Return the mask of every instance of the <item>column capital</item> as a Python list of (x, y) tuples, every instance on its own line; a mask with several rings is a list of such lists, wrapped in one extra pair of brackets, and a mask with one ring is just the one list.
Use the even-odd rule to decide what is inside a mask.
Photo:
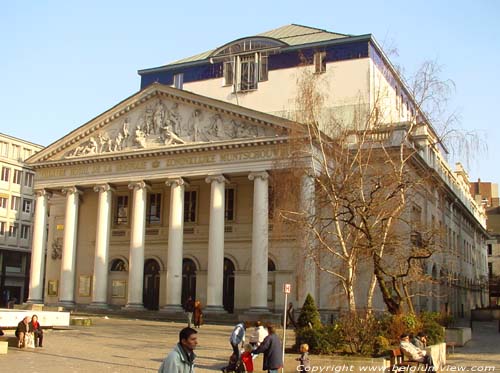
[(173, 178), (169, 178), (165, 181), (165, 185), (167, 186), (171, 186), (175, 187), (176, 186), (180, 186), (184, 185), (185, 186), (189, 186), (189, 184), (184, 178), (180, 177), (171, 177)]
[(258, 172), (252, 172), (248, 175), (248, 179), (252, 181), (258, 178), (263, 179), (261, 180), (266, 180), (269, 178), (269, 174), (265, 171), (262, 171)]
[(53, 193), (45, 189), (38, 189), (37, 191), (36, 189), (34, 193), (35, 197), (40, 197), (44, 196), (48, 198), (51, 198)]
[(144, 181), (143, 180), (139, 181), (130, 182), (127, 187), (131, 190), (133, 190), (146, 189), (148, 192), (151, 188), (150, 185)]
[(115, 192), (115, 189), (108, 184), (106, 183), (102, 184), (99, 184), (94, 186), (93, 188), (94, 192), (109, 192), (107, 191)]
[(221, 183), (229, 183), (229, 180), (222, 174), (216, 174), (214, 175), (209, 175), (205, 178), (205, 182), (210, 184), (210, 183), (214, 182)]
[(61, 192), (65, 195), (76, 194), (80, 195), (84, 193), (83, 192), (75, 186), (70, 186), (66, 187), (63, 187), (61, 190)]

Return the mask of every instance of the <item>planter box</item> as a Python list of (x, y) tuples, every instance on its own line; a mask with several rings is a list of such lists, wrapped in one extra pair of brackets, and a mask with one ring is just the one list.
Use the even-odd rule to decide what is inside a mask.
[(471, 339), (472, 335), (471, 329), (468, 327), (459, 327), (455, 328), (445, 328), (445, 339), (447, 344), (452, 344), (452, 343), (456, 346), (463, 346)]

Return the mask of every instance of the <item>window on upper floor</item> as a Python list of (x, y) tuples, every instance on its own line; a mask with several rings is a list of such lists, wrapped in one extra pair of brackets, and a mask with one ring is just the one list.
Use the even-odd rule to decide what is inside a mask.
[(492, 253), (492, 244), (488, 244), (487, 247), (487, 251), (488, 255), (490, 255), (491, 257)]
[(18, 170), (16, 169), (14, 170), (13, 179), (13, 183), (16, 184), (21, 184), (22, 176), (22, 170)]
[(28, 158), (33, 154), (32, 150), (28, 148), (25, 148), (23, 149), (24, 155), (23, 159), (27, 159)]
[(183, 89), (183, 73), (176, 73), (178, 74), (174, 74), (173, 81), (174, 84), (173, 84), (175, 88), (179, 89)]
[(28, 225), (21, 225), (21, 229), (20, 236), (21, 239), (29, 239), (30, 233), (30, 226)]
[(16, 160), (20, 160), (21, 158), (21, 147), (18, 145), (14, 145), (13, 143), (12, 148), (12, 158)]
[(14, 223), (9, 226), (9, 237), (17, 237), (18, 231), (18, 223)]
[(493, 277), (493, 263), (489, 262), (488, 265), (488, 275), (490, 278)]
[(0, 236), (4, 236), (5, 235), (6, 223), (7, 222), (4, 222), (0, 221)]
[(18, 196), (11, 196), (11, 207), (10, 205), (11, 210), (15, 210), (15, 211), (19, 210), (20, 202), (20, 197)]
[(148, 223), (153, 224), (159, 224), (161, 221), (161, 206), (162, 194), (160, 193), (152, 193), (148, 195), (150, 196), (149, 197), (147, 209), (147, 214), (146, 218)]
[(234, 221), (235, 213), (235, 189), (233, 188), (226, 188), (225, 191), (225, 221), (230, 221), (228, 222)]
[(9, 143), (5, 142), (1, 141), (3, 142), (0, 142), (0, 156), (7, 157), (8, 157), (9, 153)]
[(24, 175), (25, 175), (24, 180), (24, 186), (29, 187), (33, 187), (33, 184), (34, 174), (33, 174), (29, 172), (25, 172)]
[(313, 60), (314, 58), (315, 73), (322, 73), (326, 72), (326, 52), (324, 51), (319, 51), (314, 53), (314, 55)]
[(33, 204), (33, 200), (29, 199), (23, 199), (22, 210), (22, 212), (27, 213), (31, 213), (32, 211)]
[(196, 222), (197, 204), (197, 191), (193, 190), (189, 190), (191, 191), (185, 191), (184, 196), (184, 222), (189, 222), (193, 223)]
[(10, 173), (10, 169), (11, 168), (3, 166), (5, 167), (2, 167), (1, 180), (2, 181), (8, 182), (9, 180)]
[(232, 58), (223, 62), (223, 70), (224, 86), (233, 85), (236, 91), (244, 92), (245, 91), (256, 90), (258, 87), (258, 82), (260, 82), (268, 80), (268, 56), (264, 53), (251, 53), (253, 54), (248, 54), (230, 57)]
[(116, 197), (115, 220), (114, 218), (115, 224), (120, 225), (127, 224), (128, 222), (128, 195), (119, 195)]
[(0, 208), (6, 209), (7, 207), (8, 197), (2, 196), (0, 196)]

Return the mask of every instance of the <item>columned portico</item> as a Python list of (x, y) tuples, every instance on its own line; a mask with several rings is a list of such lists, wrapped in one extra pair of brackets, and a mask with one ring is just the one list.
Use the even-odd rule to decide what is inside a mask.
[(150, 186), (143, 181), (129, 183), (129, 189), (133, 190), (133, 208), (129, 260), (128, 298), (125, 309), (144, 309), (143, 304), (144, 259), (145, 241), (146, 206), (147, 192)]
[(166, 185), (171, 187), (168, 241), (167, 271), (166, 290), (166, 305), (162, 307), (162, 310), (168, 312), (182, 312), (183, 310), (181, 303), (182, 291), (183, 246), (184, 207), (184, 191), (186, 183), (184, 179), (180, 178), (173, 178), (166, 181)]
[(220, 313), (225, 312), (223, 305), (223, 281), (224, 259), (224, 221), (225, 199), (225, 184), (228, 180), (222, 175), (210, 175), (204, 180), (211, 185), (210, 214), (209, 231), (208, 256), (207, 287), (207, 305), (205, 309), (206, 312)]
[(92, 300), (91, 306), (99, 308), (107, 308), (108, 267), (109, 246), (111, 219), (111, 212), (112, 194), (113, 190), (108, 183), (94, 186), (94, 191), (99, 193), (98, 202), (97, 228), (95, 250), (94, 265)]
[(62, 192), (66, 197), (66, 204), (65, 215), (64, 234), (60, 280), (60, 292), (59, 303), (64, 306), (74, 306), (75, 267), (76, 263), (76, 246), (78, 221), (79, 199), (81, 192), (76, 186), (62, 188)]
[(36, 200), (36, 207), (33, 232), (33, 237), (31, 259), (30, 286), (28, 303), (43, 303), (43, 294), (44, 262), (44, 257), (46, 249), (46, 233), (48, 201), (51, 194), (45, 190), (40, 190), (35, 192)]
[(252, 286), (250, 307), (249, 312), (268, 312), (267, 302), (268, 272), (268, 176), (267, 172), (254, 172), (249, 174), (248, 179), (254, 181), (253, 212), (252, 229), (251, 275), (251, 282)]

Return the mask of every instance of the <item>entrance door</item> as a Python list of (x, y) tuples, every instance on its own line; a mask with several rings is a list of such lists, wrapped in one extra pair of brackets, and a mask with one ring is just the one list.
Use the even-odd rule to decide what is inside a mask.
[(193, 260), (185, 258), (183, 259), (182, 280), (182, 293), (181, 298), (182, 306), (184, 306), (188, 297), (191, 296), (192, 300), (196, 300), (196, 266)]
[(144, 278), (143, 301), (144, 307), (149, 310), (159, 310), (159, 303), (160, 271), (160, 267), (157, 261), (153, 259), (150, 259), (145, 262), (144, 269)]
[(235, 284), (234, 275), (235, 267), (232, 261), (224, 257), (224, 264), (223, 287), (223, 306), (225, 310), (229, 313), (233, 313), (234, 309), (234, 282)]

